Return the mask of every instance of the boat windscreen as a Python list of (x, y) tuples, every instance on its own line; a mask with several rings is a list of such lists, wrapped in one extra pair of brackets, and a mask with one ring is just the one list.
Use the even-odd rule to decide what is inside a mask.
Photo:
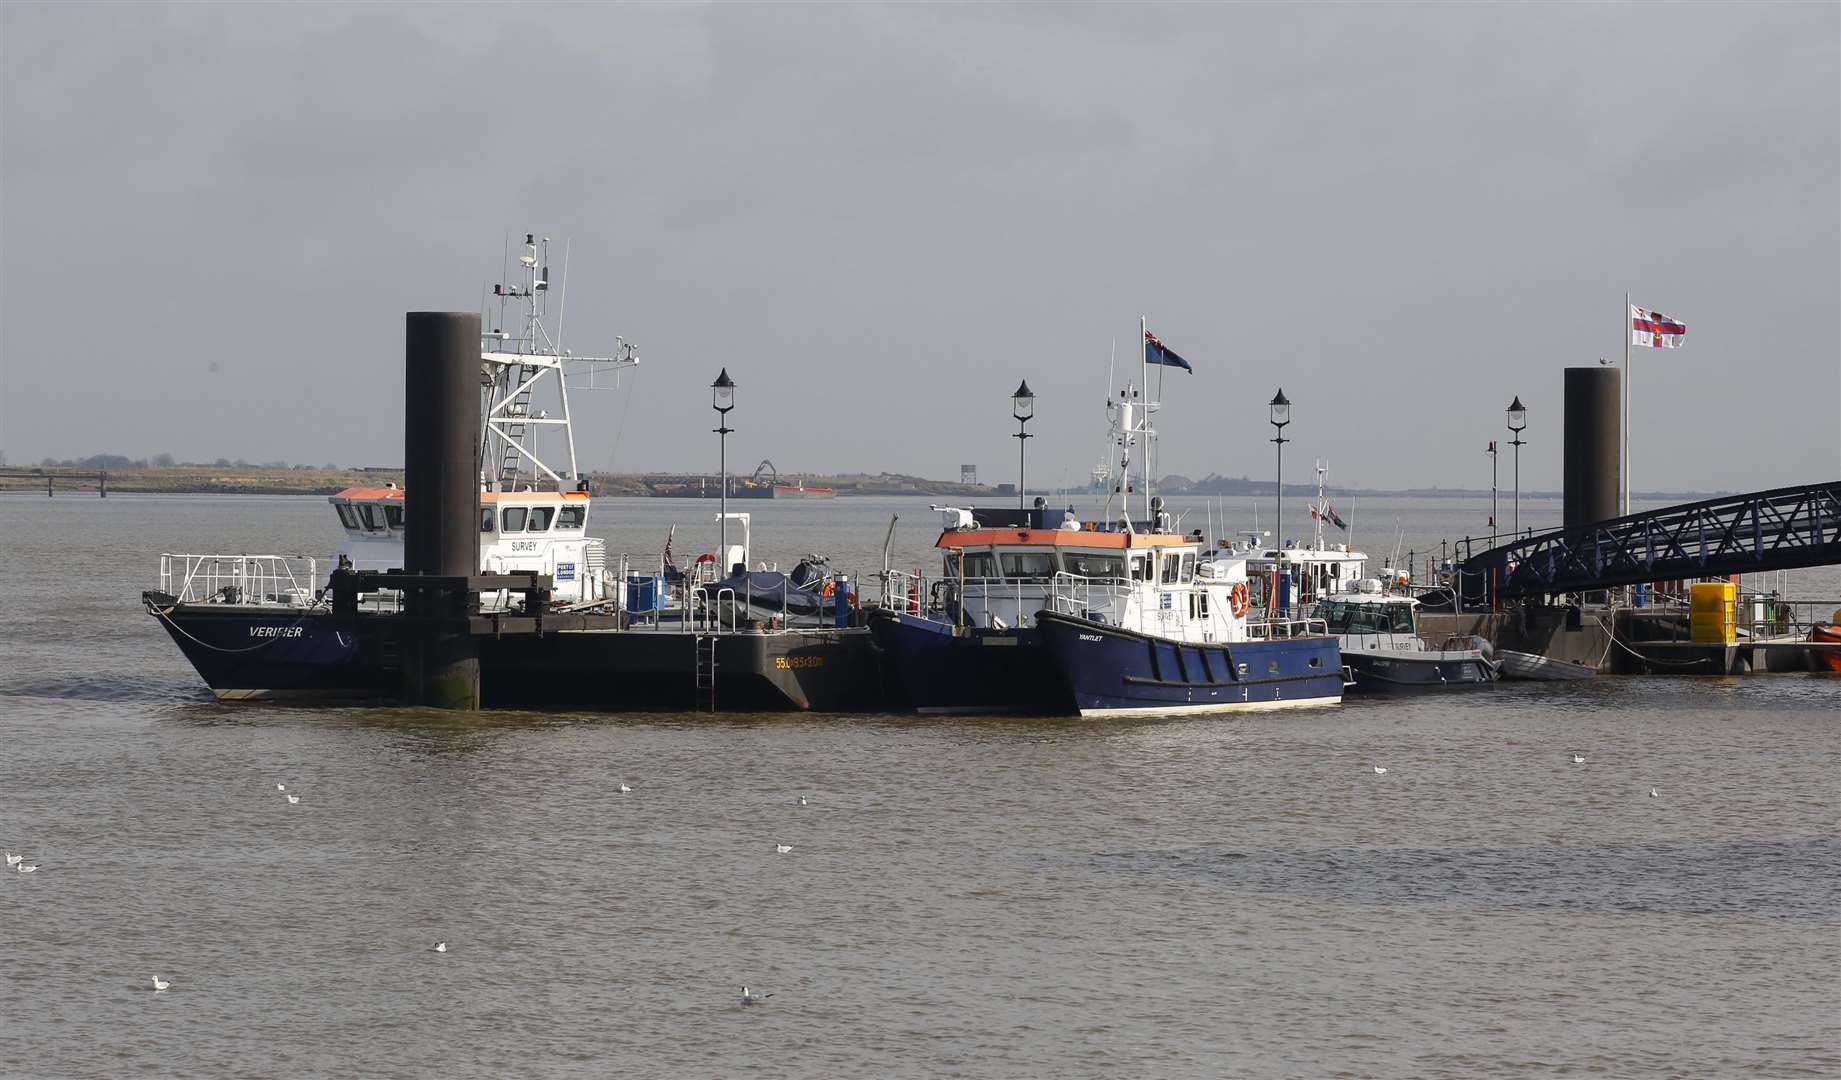
[(1119, 579), (1124, 577), (1124, 556), (1116, 554), (1075, 550), (1068, 550), (1063, 553), (1063, 564), (1065, 572), (1092, 579)]
[(1336, 601), (1324, 603), (1320, 617), (1327, 622), (1328, 632), (1332, 634), (1396, 633), (1414, 633), (1411, 605)]
[(541, 506), (531, 508), (527, 527), (528, 531), (548, 531), (555, 513), (555, 508)]
[(344, 527), (350, 530), (356, 530), (360, 528), (356, 514), (350, 504), (335, 504), (335, 508)]
[(585, 521), (586, 507), (578, 505), (565, 505), (559, 509), (556, 525), (556, 529), (579, 529), (583, 527)]
[(528, 509), (524, 507), (509, 507), (503, 509), (501, 513), (501, 531), (507, 533), (524, 531)]
[(1056, 572), (1054, 553), (1050, 552), (1004, 552), (1000, 556), (1004, 577), (1011, 580), (1032, 581), (1046, 581), (1052, 578)]

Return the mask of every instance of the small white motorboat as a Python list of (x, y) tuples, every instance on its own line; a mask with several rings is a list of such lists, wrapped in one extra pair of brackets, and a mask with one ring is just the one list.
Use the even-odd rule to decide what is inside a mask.
[(1499, 673), (1501, 679), (1528, 681), (1574, 681), (1591, 678), (1596, 674), (1596, 669), (1588, 664), (1510, 650), (1497, 650)]

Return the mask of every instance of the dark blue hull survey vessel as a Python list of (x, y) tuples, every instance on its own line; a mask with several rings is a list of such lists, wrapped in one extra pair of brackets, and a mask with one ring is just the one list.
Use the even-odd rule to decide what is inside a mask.
[(1278, 708), (1338, 704), (1344, 685), (1338, 640), (1326, 635), (1258, 639), (1227, 644), (1182, 642), (1045, 610), (1037, 615), (1037, 630), (1081, 716), (1144, 715)]
[(883, 609), (873, 616), (869, 625), (908, 706), (923, 713), (1067, 714), (1073, 711), (1072, 702), (1035, 628), (1022, 627), (1002, 630), (958, 626), (938, 619)]
[(381, 696), (395, 690), (395, 673), (361, 650), (356, 636), (339, 628), (334, 619), (324, 612), (243, 604), (175, 604), (169, 596), (148, 592), (143, 601), (220, 700), (329, 698), (362, 699)]

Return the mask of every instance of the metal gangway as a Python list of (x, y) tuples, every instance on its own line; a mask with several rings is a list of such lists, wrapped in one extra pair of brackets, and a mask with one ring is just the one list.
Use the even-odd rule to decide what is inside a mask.
[(1664, 508), (1537, 535), (1499, 546), (1463, 559), (1461, 570), (1465, 603), (1606, 589), (1622, 585), (1772, 571), (1841, 563), (1841, 480), (1718, 498)]

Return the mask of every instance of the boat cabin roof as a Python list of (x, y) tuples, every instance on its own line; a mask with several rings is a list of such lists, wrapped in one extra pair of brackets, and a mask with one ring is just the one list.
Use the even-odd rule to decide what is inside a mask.
[[(479, 499), (482, 504), (492, 504), (503, 500), (525, 505), (579, 501), (587, 502), (590, 498), (589, 493), (581, 491), (508, 491), (504, 492), (479, 492)], [(328, 498), (332, 500), (353, 501), (366, 501), (403, 500), (404, 490), (398, 487), (368, 488), (354, 487), (341, 490)]]
[(1396, 594), (1352, 593), (1334, 593), (1318, 597), (1318, 603), (1335, 603), (1353, 605), (1382, 605), (1416, 607), (1421, 603), (1417, 598)]
[(936, 543), (936, 548), (949, 549), (985, 546), (1047, 546), (1092, 549), (1144, 549), (1174, 546), (1195, 546), (1201, 542), (1195, 537), (1164, 534), (1065, 529), (961, 529), (944, 532)]

